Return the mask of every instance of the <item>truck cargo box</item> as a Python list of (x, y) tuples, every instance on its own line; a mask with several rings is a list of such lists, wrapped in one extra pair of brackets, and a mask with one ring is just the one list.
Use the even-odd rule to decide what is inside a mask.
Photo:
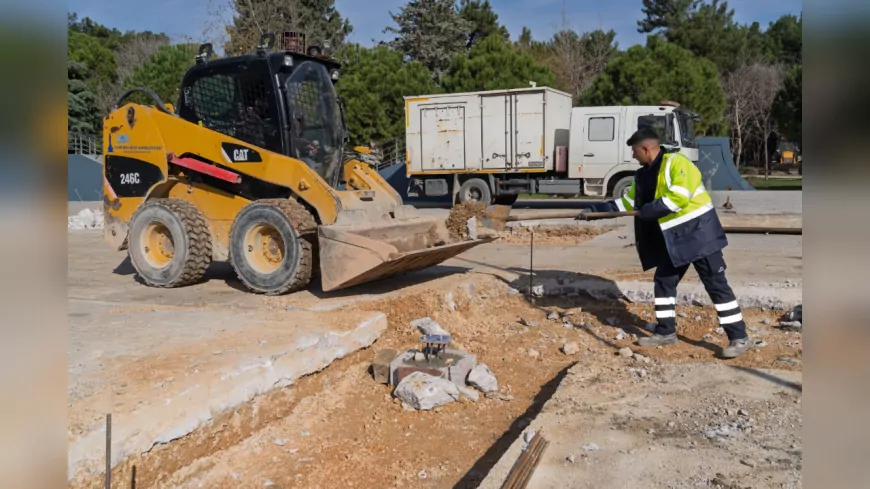
[(405, 97), (407, 160), (408, 175), (480, 172), (536, 172), (553, 171), (556, 160), (556, 146), (568, 146), (572, 103), (572, 95), (547, 87), (533, 87), (520, 89)]

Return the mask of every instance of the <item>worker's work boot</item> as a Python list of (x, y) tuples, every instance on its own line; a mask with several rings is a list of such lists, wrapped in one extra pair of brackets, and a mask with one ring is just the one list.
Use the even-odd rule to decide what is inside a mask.
[(677, 344), (678, 340), (676, 332), (671, 334), (667, 335), (652, 334), (654, 335), (642, 338), (638, 340), (637, 344), (640, 346), (657, 346), (670, 345)]
[(755, 345), (754, 341), (747, 337), (730, 341), (729, 346), (723, 349), (722, 354), (723, 358), (733, 358), (737, 357), (750, 349)]

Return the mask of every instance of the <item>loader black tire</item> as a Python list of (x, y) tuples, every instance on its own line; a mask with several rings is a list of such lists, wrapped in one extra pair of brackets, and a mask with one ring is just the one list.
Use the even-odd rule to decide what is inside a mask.
[(284, 199), (265, 199), (255, 201), (244, 207), (235, 218), (230, 233), (229, 259), (237, 275), (247, 288), (256, 293), (268, 295), (279, 295), (303, 289), (310, 283), (314, 270), (317, 224), (311, 213), (297, 201)]
[(150, 286), (165, 288), (181, 287), (196, 283), (202, 278), (212, 259), (212, 243), (210, 231), (203, 215), (193, 204), (177, 199), (154, 199), (144, 202), (132, 217), (128, 235), (128, 253), (133, 265), (141, 279)]

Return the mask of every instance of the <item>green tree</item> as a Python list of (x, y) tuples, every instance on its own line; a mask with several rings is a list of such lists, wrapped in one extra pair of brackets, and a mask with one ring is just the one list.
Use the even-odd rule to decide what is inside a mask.
[(529, 54), (542, 65), (549, 66), (548, 60), (553, 56), (551, 43), (547, 42), (535, 41), (532, 36), (531, 30), (524, 26), (522, 32), (514, 46), (521, 51)]
[(93, 92), (101, 87), (113, 85), (117, 78), (117, 63), (115, 55), (110, 49), (106, 47), (96, 38), (84, 33), (71, 30), (68, 33), (68, 60), (84, 64), (89, 71), (88, 85)]
[(494, 34), (498, 35), (507, 40), (510, 38), (507, 28), (498, 22), (498, 15), (492, 9), (489, 0), (461, 0), (460, 16), (471, 24), (473, 34), (475, 32), (478, 39), (484, 38)]
[(796, 65), (787, 73), (784, 82), (783, 87), (778, 94), (774, 102), (773, 111), (775, 121), (780, 133), (789, 140), (802, 144), (802, 65)]
[(124, 36), (119, 30), (102, 25), (87, 17), (79, 20), (77, 14), (73, 13), (68, 13), (68, 31), (79, 33), (92, 38), (108, 49), (113, 50), (118, 48)]
[[(159, 95), (164, 102), (176, 104), (179, 96), (179, 88), (183, 77), (187, 70), (193, 65), (196, 49), (193, 45), (179, 44), (178, 45), (162, 46), (143, 63), (134, 69), (132, 74), (124, 81), (124, 89), (143, 87), (149, 88)], [(141, 94), (136, 94), (132, 100), (146, 104), (153, 105), (154, 101)]]
[(68, 131), (90, 134), (97, 132), (99, 119), (95, 106), (95, 98), (86, 82), (89, 76), (88, 68), (84, 63), (75, 61), (68, 61)]
[(415, 61), (407, 62), (403, 60), (402, 54), (385, 46), (380, 46), (370, 49), (354, 44), (344, 46), (338, 55), (343, 64), (343, 70), (336, 88), (344, 101), (346, 112), (346, 121), (352, 144), (367, 144), (372, 141), (379, 142), (403, 136), (405, 128), (404, 96), (431, 94), (436, 91), (431, 79), (431, 73), (420, 63)]
[(643, 12), (646, 17), (638, 22), (638, 31), (642, 33), (657, 33), (669, 41), (691, 51), (698, 56), (704, 57), (714, 62), (722, 72), (732, 71), (745, 62), (752, 54), (747, 52), (747, 38), (750, 29), (739, 25), (734, 20), (734, 10), (728, 8), (727, 1), (713, 0), (709, 3), (703, 3), (699, 0), (644, 0)]
[(474, 45), (467, 55), (456, 55), (453, 59), (451, 65), (442, 82), (442, 88), (447, 92), (459, 92), (504, 89), (528, 87), (530, 82), (534, 82), (539, 86), (554, 86), (557, 78), (548, 68), (538, 65), (530, 55), (515, 48), (498, 36), (492, 36)]
[(642, 12), (644, 16), (641, 20), (637, 21), (638, 28), (638, 32), (643, 33), (647, 33), (666, 32), (673, 29), (678, 29), (690, 21), (691, 14), (700, 2), (700, 0), (642, 0), (643, 5)]
[(352, 30), (352, 26), (348, 20), (343, 18), (335, 6), (335, 0), (230, 0), (229, 6), (233, 13), (233, 24), (227, 27), (229, 41), (224, 47), (225, 52), (232, 55), (244, 54), (253, 52), (263, 34), (274, 33), (277, 41), (278, 36), (285, 31), (300, 32), (304, 34), (308, 45), (317, 45), (324, 46), (327, 42), (332, 50), (339, 50)]
[(404, 55), (407, 59), (420, 62), (431, 72), (435, 80), (440, 80), (443, 73), (450, 65), (452, 56), (465, 50), (468, 37), (472, 30), (472, 24), (460, 16), (457, 10), (455, 0), (411, 0), (396, 14), (389, 12), (397, 27), (387, 27), (383, 32), (396, 34), (395, 38), (386, 44)]
[(646, 46), (634, 46), (615, 56), (600, 76), (596, 78), (590, 89), (581, 96), (581, 105), (657, 105), (662, 100), (676, 100), (685, 107), (699, 114), (702, 119), (695, 128), (701, 135), (724, 134), (723, 116), (726, 103), (725, 96), (716, 67), (711, 61), (694, 56), (691, 52), (655, 36), (650, 36)]
[(774, 22), (770, 24), (764, 35), (767, 52), (772, 61), (789, 65), (802, 64), (802, 17), (798, 17), (793, 15), (784, 15)]

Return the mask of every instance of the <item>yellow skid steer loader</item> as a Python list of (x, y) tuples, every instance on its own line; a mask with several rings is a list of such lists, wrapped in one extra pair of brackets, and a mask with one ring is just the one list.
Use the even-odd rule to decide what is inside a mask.
[[(437, 264), (489, 239), (451, 243), (443, 220), (418, 214), (374, 169), (345, 154), (346, 135), (343, 107), (334, 87), (340, 73), (340, 64), (309, 49), (306, 53), (288, 50), (272, 51), (274, 36), (266, 35), (256, 53), (213, 60), (211, 44), (201, 45), (195, 63), (183, 77), (177, 107), (165, 103), (152, 91), (143, 87), (127, 91), (104, 121), (104, 238), (112, 247), (128, 251), (133, 266), (148, 285), (159, 287), (179, 287), (199, 281), (211, 261), (229, 261), (243, 283), (253, 292), (274, 295), (306, 288), (318, 269), (323, 290), (330, 291)], [(131, 95), (153, 101), (153, 105), (125, 102)]]

